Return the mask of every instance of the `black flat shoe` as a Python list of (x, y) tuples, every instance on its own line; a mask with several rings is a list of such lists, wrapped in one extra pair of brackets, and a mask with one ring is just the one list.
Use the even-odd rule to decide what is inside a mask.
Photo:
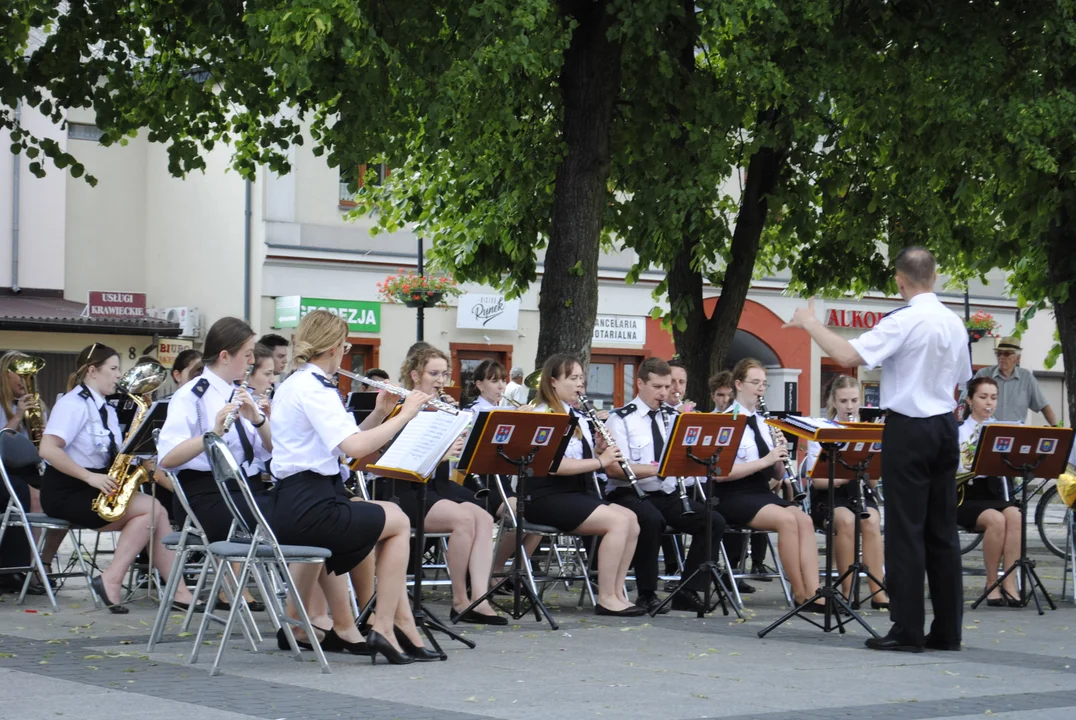
[(890, 606), (889, 602), (885, 601), (876, 601), (872, 599), (870, 604), (871, 610), (888, 610)]
[(887, 635), (879, 638), (868, 638), (865, 643), (866, 647), (873, 650), (906, 652), (917, 653), (922, 653), (924, 650), (924, 644), (910, 644), (898, 638)]
[(635, 605), (629, 607), (618, 611), (611, 610), (603, 606), (600, 603), (595, 605), (595, 615), (603, 616), (626, 617), (638, 617), (647, 614), (647, 610), (645, 608)]
[(450, 612), (450, 619), (453, 623), (462, 622), (473, 624), (477, 624), (497, 626), (507, 626), (508, 622), (507, 618), (495, 615), (488, 615), (472, 610), (462, 614), (452, 609)]
[(389, 663), (395, 665), (401, 665), (415, 663), (415, 657), (406, 652), (397, 650), (389, 641), (375, 630), (371, 630), (366, 639), (366, 643), (370, 650), (371, 663), (376, 665), (377, 655), (378, 653), (382, 654)]
[(961, 651), (961, 643), (959, 642), (954, 643), (946, 642), (933, 636), (929, 633), (925, 636), (924, 643), (924, 647), (928, 649), (942, 651)]
[[(279, 650), (290, 651), (291, 649), (283, 628), (277, 630), (277, 642)], [(296, 643), (299, 648), (303, 650), (312, 650), (313, 646), (309, 643), (296, 638)]]
[(370, 656), (372, 653), (367, 643), (362, 641), (356, 642), (346, 641), (337, 634), (334, 629), (329, 629), (326, 633), (324, 639), (319, 643), (324, 651), (329, 652), (334, 652), (349, 653), (355, 655), (366, 656)]
[(1004, 597), (992, 598), (987, 598), (986, 602), (987, 606), (992, 607), (1008, 607), (1009, 605), (1008, 600)]
[[(187, 612), (191, 604), (173, 600), (172, 605), (173, 609), (178, 611)], [(194, 613), (204, 613), (206, 610), (206, 603), (199, 603), (195, 605)], [(218, 602), (218, 608), (221, 606)]]
[(129, 609), (122, 605), (112, 603), (108, 596), (104, 585), (102, 576), (98, 575), (91, 579), (91, 586), (106, 608), (113, 614), (125, 614), (129, 613)]
[(394, 633), (397, 640), (404, 651), (412, 656), (416, 662), (425, 662), (442, 661), (447, 660), (447, 655), (444, 655), (424, 646), (415, 646), (403, 631), (394, 626)]

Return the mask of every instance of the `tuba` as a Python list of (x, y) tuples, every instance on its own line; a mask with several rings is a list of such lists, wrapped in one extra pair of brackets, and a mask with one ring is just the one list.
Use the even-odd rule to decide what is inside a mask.
[(28, 429), (29, 435), (35, 446), (39, 446), (45, 429), (44, 417), (40, 405), (40, 399), (36, 387), (36, 375), (45, 365), (45, 360), (39, 357), (23, 356), (13, 360), (7, 369), (23, 379), (27, 393), (33, 397), (34, 402), (25, 412), (24, 419)]
[[(108, 473), (118, 487), (110, 496), (102, 493), (93, 501), (91, 507), (101, 518), (113, 523), (125, 514), (131, 500), (141, 484), (151, 479), (151, 473), (144, 467), (136, 463), (137, 457), (121, 453), (116, 456)], [(124, 445), (133, 437), (144, 420), (149, 404), (143, 396), (153, 392), (161, 385), (167, 376), (167, 372), (163, 366), (154, 361), (136, 365), (125, 373), (119, 381), (118, 390), (127, 393), (138, 409), (124, 439)]]

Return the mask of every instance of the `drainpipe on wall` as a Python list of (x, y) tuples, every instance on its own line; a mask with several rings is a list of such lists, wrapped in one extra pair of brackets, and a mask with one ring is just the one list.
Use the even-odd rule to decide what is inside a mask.
[(251, 323), (251, 306), (250, 297), (251, 293), (252, 219), (252, 183), (248, 178), (245, 182), (245, 217), (244, 221), (245, 259), (244, 286), (244, 321)]
[[(20, 184), (21, 153), (13, 155), (12, 225), (11, 290), (14, 295), (22, 292), (18, 282), (19, 272), (19, 238)], [(15, 112), (15, 129), (21, 129), (21, 99), (17, 101)]]

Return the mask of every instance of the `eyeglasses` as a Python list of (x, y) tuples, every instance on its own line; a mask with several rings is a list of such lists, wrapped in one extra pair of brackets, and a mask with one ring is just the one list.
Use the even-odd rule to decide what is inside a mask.
[(1003, 357), (1010, 357), (1015, 356), (1016, 353), (1014, 351), (1006, 350), (999, 350), (994, 353), (996, 357), (1000, 358)]
[(748, 381), (744, 381), (746, 385), (750, 385), (764, 389), (768, 389), (769, 386), (767, 381), (763, 380), (750, 380)]
[(451, 371), (440, 372), (434, 371), (427, 371), (426, 374), (435, 379), (438, 378), (442, 378), (447, 379), (451, 378)]

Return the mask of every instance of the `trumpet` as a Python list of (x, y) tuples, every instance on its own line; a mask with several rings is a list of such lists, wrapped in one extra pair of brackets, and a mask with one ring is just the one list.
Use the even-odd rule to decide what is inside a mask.
[[(237, 408), (225, 417), (222, 426), (223, 434), (226, 434), (232, 427), (239, 415), (240, 408)], [(255, 367), (252, 363), (248, 368), (245, 376), (239, 388), (240, 391), (247, 391), (249, 386), (249, 380)]]
[[(364, 376), (346, 371), (342, 369), (338, 369), (336, 373), (359, 383), (405, 398), (413, 392), (405, 388), (369, 378)], [(455, 415), (459, 413), (458, 408), (442, 400), (431, 398), (426, 404), (438, 410)]]
[[(605, 426), (598, 418), (595, 410), (584, 393), (578, 394), (580, 406), (599, 434), (608, 446), (614, 446), (615, 442)], [(621, 458), (617, 463), (639, 499), (646, 499), (646, 492), (638, 485), (638, 481), (629, 463)]]
[[(795, 503), (800, 503), (806, 498), (807, 494), (799, 480), (798, 475), (789, 457), (784, 460), (784, 472), (785, 476), (783, 480), (788, 482), (791, 488), (791, 492), (792, 496), (791, 501)], [(764, 398), (760, 396), (757, 405), (758, 413), (762, 416), (764, 420), (770, 417)], [(780, 430), (771, 425), (770, 426), (771, 437), (775, 446), (778, 444)], [(763, 448), (759, 448), (759, 456), (763, 457), (762, 452)]]
[[(676, 478), (679, 498), (682, 505), (682, 516), (687, 516), (695, 514), (690, 502), (683, 477), (677, 476)], [(665, 403), (661, 403), (660, 409), (666, 430), (666, 436), (671, 439), (670, 427), (671, 413), (674, 410)]]

